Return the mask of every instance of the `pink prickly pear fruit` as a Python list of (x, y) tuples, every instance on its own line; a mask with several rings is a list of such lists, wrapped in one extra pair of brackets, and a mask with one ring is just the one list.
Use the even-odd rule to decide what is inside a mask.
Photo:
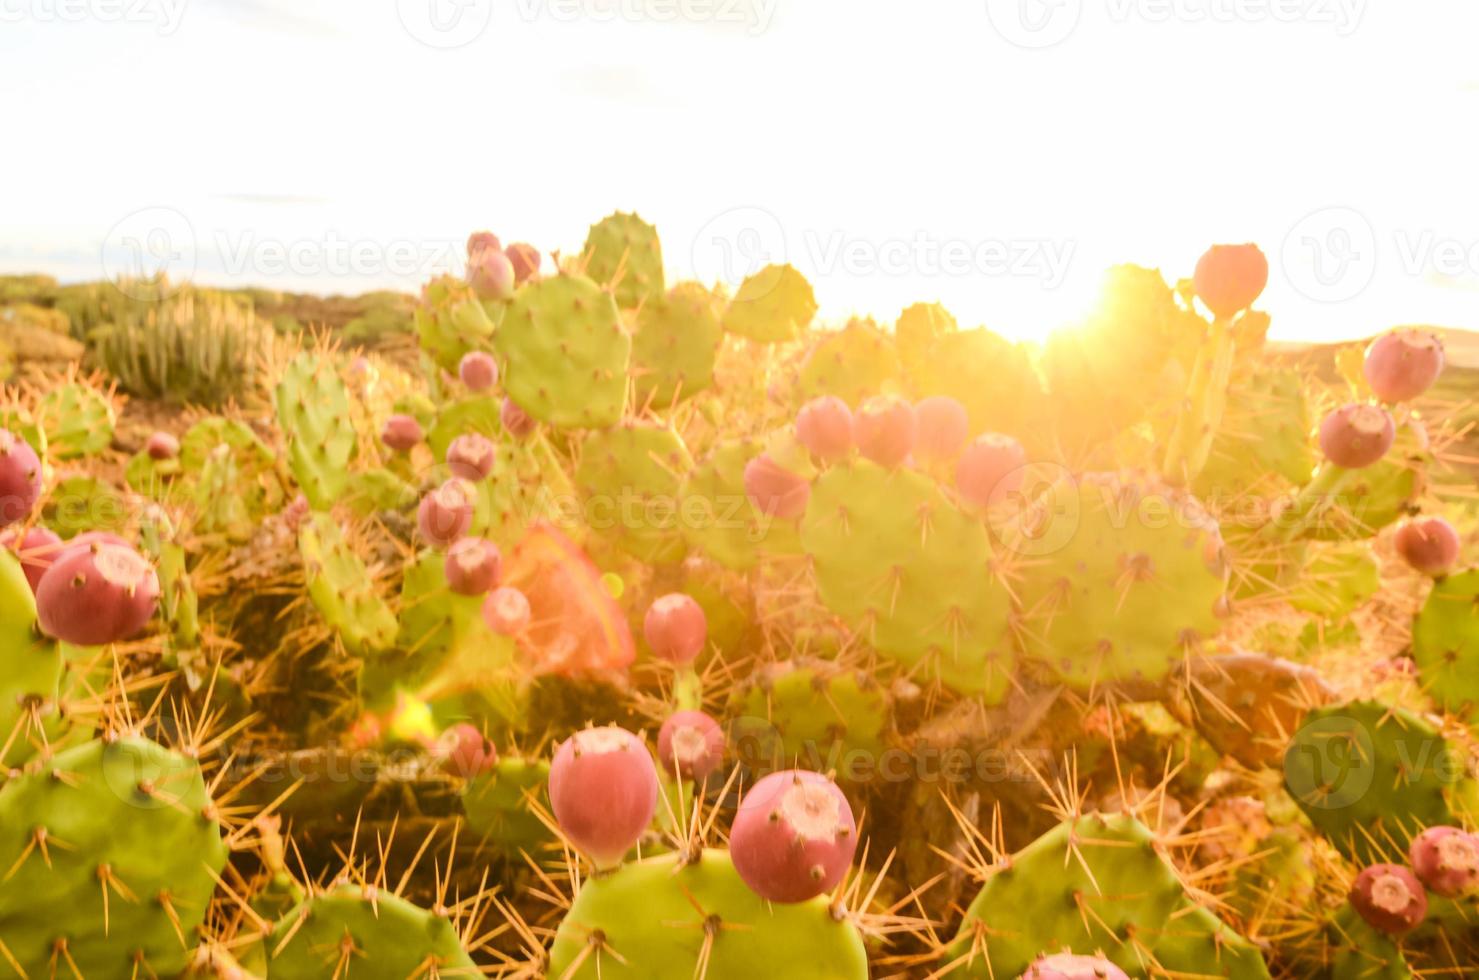
[(820, 396), (809, 401), (798, 412), (795, 425), (797, 440), (814, 456), (827, 462), (836, 462), (845, 458), (853, 449), (853, 415), (846, 402), (835, 396)]
[(162, 461), (176, 458), (180, 451), (180, 444), (178, 440), (173, 434), (162, 431), (155, 431), (148, 439), (146, 443), (146, 451), (150, 458), (156, 461)]
[(1349, 893), (1349, 901), (1360, 916), (1375, 929), (1393, 935), (1406, 933), (1420, 923), (1427, 913), (1428, 903), (1423, 885), (1412, 871), (1403, 866), (1391, 864), (1376, 864), (1363, 869), (1358, 875)]
[(463, 479), (474, 482), (484, 479), (491, 473), (496, 461), (496, 445), (490, 440), (479, 433), (466, 433), (453, 439), (446, 452), (446, 462), (454, 475)]
[(425, 495), (418, 508), (418, 527), (423, 537), (434, 547), (445, 548), (463, 536), (471, 525), (476, 491), (472, 485), (465, 480), (454, 477)]
[(485, 624), (495, 633), (506, 636), (515, 636), (521, 633), (528, 627), (531, 617), (531, 608), (527, 596), (517, 588), (505, 586), (492, 590), (484, 600), (481, 611)]
[(0, 429), (0, 528), (22, 520), (29, 516), (42, 490), (42, 467), (38, 456), (27, 442), (6, 429)]
[(299, 494), (288, 504), (282, 509), (281, 516), (286, 526), (296, 532), (310, 512), (310, 507), (305, 495)]
[(532, 433), (536, 425), (535, 420), (510, 398), (504, 397), (500, 412), (500, 420), (505, 430), (513, 437), (521, 439)]
[(470, 260), (484, 251), (501, 251), (502, 247), (499, 238), (491, 232), (486, 230), (472, 233), (469, 237), (467, 244), (467, 254)]
[(44, 574), (50, 566), (54, 558), (64, 547), (62, 539), (49, 529), (38, 526), (25, 530), (23, 535), (14, 527), (0, 534), (0, 546), (16, 554), (32, 591), (34, 595)]
[(39, 627), (48, 635), (76, 646), (96, 646), (128, 639), (141, 631), (155, 612), (161, 588), (154, 568), (131, 547), (96, 541), (85, 545), (68, 547), (42, 576), (36, 594)]
[(481, 351), (473, 351), (464, 355), (459, 362), (459, 376), (464, 386), (473, 392), (480, 392), (490, 389), (498, 380), (499, 372), (496, 360), (488, 353)]
[(1262, 293), (1267, 283), (1269, 271), (1268, 260), (1255, 243), (1239, 245), (1214, 245), (1200, 257), (1194, 273), (1194, 286), (1196, 294), (1219, 320), (1227, 320), (1252, 305)]
[(762, 454), (747, 462), (743, 472), (743, 482), (748, 500), (761, 512), (786, 520), (798, 519), (805, 512), (811, 490), (810, 483), (802, 477), (782, 467), (767, 454)]
[(1410, 400), (1424, 394), (1444, 369), (1445, 357), (1442, 341), (1433, 333), (1411, 328), (1393, 330), (1377, 338), (1368, 346), (1362, 371), (1374, 394), (1383, 402), (1392, 403)]
[(1021, 976), (1020, 980), (1129, 980), (1128, 975), (1116, 965), (1102, 956), (1086, 956), (1066, 953), (1040, 956)]
[(852, 861), (858, 843), (855, 822), (847, 799), (834, 783), (819, 773), (802, 770), (776, 772), (759, 780), (742, 799), (731, 830), (730, 847), (734, 867), (750, 888), (764, 900), (783, 903), (803, 902), (830, 890), (842, 879)]
[(422, 426), (415, 417), (404, 414), (394, 414), (387, 419), (381, 430), (381, 441), (388, 448), (396, 452), (407, 452), (420, 443), (424, 437)]
[(466, 596), (483, 595), (493, 588), (498, 579), (501, 566), (501, 554), (496, 545), (485, 539), (477, 537), (464, 537), (455, 541), (448, 547), (444, 561), (445, 576), (449, 587), (454, 593)]
[(949, 396), (938, 395), (925, 398), (914, 406), (916, 425), (915, 454), (929, 461), (943, 461), (955, 457), (961, 450), (969, 436), (969, 419), (965, 408), (959, 401)]
[(1458, 533), (1448, 521), (1440, 516), (1408, 519), (1397, 530), (1394, 536), (1395, 551), (1413, 568), (1427, 576), (1441, 576), (1449, 570), (1459, 561), (1460, 541)]
[(513, 266), (506, 254), (499, 250), (490, 249), (479, 252), (469, 258), (467, 280), (481, 299), (490, 300), (507, 300), (512, 298), (515, 288), (515, 274)]
[(645, 639), (655, 655), (681, 666), (691, 663), (703, 649), (707, 639), (707, 620), (703, 608), (691, 597), (682, 593), (669, 593), (654, 600), (645, 614), (643, 627)]
[(1352, 403), (1330, 412), (1321, 423), (1318, 435), (1321, 450), (1331, 463), (1347, 469), (1358, 469), (1370, 466), (1381, 459), (1391, 447), (1395, 438), (1395, 426), (1391, 415), (1383, 408), (1372, 404)]
[(956, 464), (955, 479), (957, 489), (966, 500), (978, 506), (985, 507), (1002, 502), (1021, 489), (1024, 478), (1027, 460), (1025, 451), (1019, 441), (1010, 436), (988, 432), (978, 437), (964, 450)]
[(472, 779), (492, 769), (497, 764), (498, 754), (491, 741), (474, 725), (464, 722), (452, 726), (445, 731), (438, 741), (437, 752), (444, 770), (462, 779)]
[(563, 834), (601, 870), (617, 866), (651, 823), (657, 805), (658, 781), (655, 765), (645, 745), (637, 736), (621, 728), (612, 726), (578, 731), (557, 748), (549, 773), (549, 794), (554, 814)]
[(1479, 888), (1479, 838), (1457, 827), (1447, 826), (1435, 826), (1427, 829), (1415, 837), (1410, 846), (1409, 856), (1412, 868), (1416, 876), (1427, 889), (1444, 898), (1455, 898), (1472, 893)]
[(530, 279), (538, 275), (541, 264), (541, 256), (539, 251), (530, 244), (522, 242), (518, 242), (510, 245), (505, 251), (514, 269), (516, 283), (521, 285)]
[(722, 764), (725, 751), (725, 735), (719, 723), (703, 711), (685, 710), (672, 713), (661, 727), (658, 738), (658, 757), (669, 772), (677, 778), (702, 782)]
[(863, 404), (853, 418), (854, 439), (861, 455), (883, 466), (891, 468), (899, 465), (907, 458), (914, 447), (916, 436), (916, 420), (913, 408), (907, 401), (891, 396), (875, 396)]

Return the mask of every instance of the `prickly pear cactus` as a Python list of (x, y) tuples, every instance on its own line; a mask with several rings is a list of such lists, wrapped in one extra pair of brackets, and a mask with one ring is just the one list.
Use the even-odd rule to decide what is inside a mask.
[(24, 976), (72, 975), (90, 977), (173, 976), (182, 970), (215, 888), (215, 877), (226, 865), (227, 849), (197, 761), (144, 739), (127, 736), (88, 742), (36, 762), (0, 787), (0, 861), (8, 870), (0, 896), (0, 937), (7, 961)]
[(530, 283), (521, 289), (508, 310), (495, 337), (495, 348), (508, 365), (503, 380), (507, 394), (532, 417), (562, 428), (604, 428), (619, 421), (625, 408), (631, 344), (611, 295), (584, 276), (562, 274)]
[(310, 597), (328, 624), (352, 654), (384, 650), (395, 639), (397, 624), (394, 615), (379, 594), (363, 562), (347, 542), (339, 524), (327, 515), (313, 514), (299, 531), (299, 545)]
[(575, 478), (583, 493), (587, 522), (595, 529), (611, 535), (620, 546), (644, 562), (670, 562), (683, 557), (682, 518), (677, 503), (682, 482), (692, 468), (693, 462), (681, 437), (670, 427), (645, 424), (627, 424), (589, 434), (582, 444)]
[(725, 331), (762, 343), (776, 343), (792, 339), (809, 326), (817, 311), (817, 306), (811, 286), (804, 276), (790, 265), (770, 265), (747, 278), (738, 289), (723, 317), (722, 324)]
[(66, 460), (96, 455), (109, 446), (113, 438), (116, 421), (115, 409), (111, 401), (103, 392), (82, 383), (70, 383), (48, 392), (41, 400), (36, 409), (37, 421), (45, 431), (48, 456), (57, 460)]
[(776, 767), (802, 759), (814, 771), (836, 771), (842, 779), (870, 779), (877, 773), (858, 771), (858, 764), (876, 760), (884, 750), (890, 707), (888, 694), (867, 670), (844, 668), (833, 661), (817, 658), (798, 658), (760, 667), (731, 697), (730, 739), (741, 759), (757, 768)]
[(475, 837), (513, 853), (523, 851), (532, 854), (540, 847), (553, 841), (550, 831), (534, 813), (530, 801), (545, 807), (544, 788), (548, 781), (549, 765), (546, 761), (517, 757), (499, 758), (492, 769), (468, 782), (462, 791), (461, 800), (468, 827)]
[(745, 465), (765, 450), (759, 440), (735, 440), (723, 442), (713, 447), (707, 457), (693, 468), (682, 485), (678, 504), (683, 533), (691, 545), (731, 570), (744, 571), (755, 567), (767, 555), (799, 554), (800, 545), (794, 523), (778, 519), (756, 509), (746, 495), (743, 477)]
[[(820, 978), (827, 980), (866, 980), (869, 974), (862, 936), (847, 919), (833, 916), (824, 897), (793, 905), (766, 903), (746, 886), (724, 851), (709, 849), (691, 863), (681, 864), (679, 854), (665, 855), (630, 864), (610, 875), (586, 880), (559, 926), (550, 955), (548, 975), (578, 980), (601, 977), (607, 980), (690, 980), (696, 974), (715, 980), (745, 980), (762, 974), (782, 980)], [(803, 956), (776, 956), (777, 950), (805, 951)]]
[(799, 379), (799, 402), (823, 395), (836, 395), (855, 408), (869, 397), (899, 385), (901, 365), (893, 340), (870, 321), (853, 319), (840, 331), (829, 333), (819, 339), (802, 364)]
[(1412, 656), (1421, 674), (1425, 686), (1444, 709), (1472, 719), (1475, 706), (1479, 704), (1479, 632), (1479, 569), (1470, 569), (1435, 582), (1413, 624), (1412, 637)]
[(283, 916), (269, 936), (269, 975), (280, 980), (319, 980), (327, 976), (360, 977), (370, 980), (403, 980), (408, 977), (476, 976), (479, 972), (465, 950), (454, 922), (444, 913), (425, 910), (388, 891), (369, 885), (343, 883), (314, 896)]
[(56, 715), (59, 684), (63, 673), (63, 663), (58, 644), (44, 640), (36, 634), (37, 615), (34, 599), (20, 563), (12, 553), (0, 548), (0, 766), (14, 766), (28, 758), (38, 746), (47, 742), (43, 721)]
[(345, 492), (349, 465), (356, 452), (357, 438), (352, 424), (350, 396), (333, 362), (323, 354), (304, 351), (282, 371), (274, 396), (279, 425), (287, 441), (288, 464), (298, 485), (314, 510), (326, 510), (334, 505)]
[(715, 297), (697, 283), (680, 283), (662, 296), (648, 299), (637, 313), (637, 325), (633, 338), (631, 370), (637, 405), (663, 408), (708, 389), (712, 383), (717, 350), (722, 338), (722, 330), (715, 309)]
[(491, 342), (502, 308), (500, 304), (480, 301), (471, 286), (458, 278), (446, 276), (429, 283), (423, 291), (423, 304), (415, 310), (414, 320), (421, 347), (439, 367), (455, 372), (461, 359), (469, 351), (486, 349)]
[(1310, 480), (1315, 465), (1314, 450), (1309, 436), (1313, 423), (1302, 378), (1292, 370), (1262, 370), (1232, 385), (1222, 425), (1213, 441), (1207, 463), (1195, 484), (1199, 493), (1208, 497), (1230, 498), (1246, 491), (1275, 492), (1287, 486), (1302, 486)]
[(655, 228), (636, 215), (617, 212), (590, 227), (583, 253), (585, 263), (584, 272), (593, 282), (612, 287), (618, 306), (624, 309), (634, 309), (660, 298), (664, 294), (665, 284), (661, 245)]

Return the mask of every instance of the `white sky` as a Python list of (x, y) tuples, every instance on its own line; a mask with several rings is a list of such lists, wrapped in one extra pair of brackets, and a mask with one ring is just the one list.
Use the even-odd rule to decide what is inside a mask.
[[(388, 285), (411, 290), (453, 257), (474, 227), (575, 252), (589, 223), (615, 209), (635, 209), (659, 227), (671, 276), (734, 277), (748, 259), (785, 255), (813, 280), (825, 317), (860, 312), (891, 320), (909, 301), (941, 299), (966, 323), (1032, 338), (1073, 319), (1088, 305), (1104, 267), (1123, 260), (1159, 266), (1174, 281), (1211, 241), (1260, 242), (1274, 266), (1265, 300), (1279, 337), (1329, 339), (1364, 335), (1401, 322), (1479, 328), (1479, 3), (1462, 0), (658, 0), (563, 0), (0, 0), (0, 269), (93, 279), (126, 268), (137, 243), (181, 278), (341, 293)], [(681, 7), (686, 23), (661, 19)]]

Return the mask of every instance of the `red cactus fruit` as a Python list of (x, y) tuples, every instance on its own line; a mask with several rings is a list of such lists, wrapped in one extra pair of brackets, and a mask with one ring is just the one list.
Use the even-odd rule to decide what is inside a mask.
[(520, 285), (537, 276), (541, 265), (541, 256), (539, 251), (530, 244), (522, 242), (517, 242), (510, 245), (505, 252), (513, 266), (516, 283)]
[(532, 433), (536, 425), (535, 420), (510, 398), (505, 397), (502, 403), (500, 411), (500, 420), (506, 432), (512, 437), (521, 439)]
[(1320, 425), (1318, 436), (1321, 450), (1334, 465), (1349, 469), (1361, 469), (1379, 461), (1391, 447), (1395, 438), (1395, 427), (1391, 415), (1379, 406), (1361, 403), (1350, 403), (1328, 414)]
[(412, 416), (404, 414), (394, 414), (387, 419), (381, 431), (381, 441), (388, 448), (396, 452), (407, 452), (422, 441), (424, 435), (422, 427), (418, 420)]
[(809, 401), (798, 412), (795, 425), (797, 439), (814, 457), (830, 462), (839, 461), (847, 456), (853, 448), (852, 413), (846, 402), (836, 396), (820, 396)]
[(1415, 875), (1427, 889), (1444, 898), (1454, 898), (1473, 893), (1479, 886), (1479, 838), (1459, 828), (1450, 826), (1435, 826), (1427, 829), (1415, 837), (1410, 846), (1409, 856)]
[(782, 467), (767, 454), (762, 454), (749, 461), (744, 468), (743, 481), (747, 497), (754, 507), (762, 512), (786, 520), (798, 519), (805, 512), (811, 490), (810, 483), (802, 477)]
[(1404, 328), (1389, 332), (1377, 338), (1368, 346), (1363, 367), (1363, 373), (1374, 394), (1382, 401), (1392, 403), (1410, 400), (1424, 394), (1444, 369), (1445, 357), (1442, 341), (1434, 333), (1412, 328)]
[(506, 636), (516, 636), (528, 627), (532, 615), (528, 599), (523, 592), (516, 588), (504, 586), (493, 590), (486, 597), (481, 608), (482, 617), (491, 631)]
[(284, 506), (281, 512), (281, 516), (284, 523), (290, 530), (297, 531), (310, 512), (310, 507), (306, 496), (300, 493), (291, 502)]
[(434, 547), (445, 548), (464, 535), (471, 525), (476, 489), (466, 480), (454, 477), (424, 496), (418, 508), (418, 527), (423, 537)]
[(96, 646), (128, 639), (140, 631), (154, 614), (161, 589), (154, 568), (131, 547), (95, 540), (85, 545), (66, 547), (39, 581), (36, 596), (39, 626), (47, 635), (78, 646)]
[(490, 249), (482, 251), (470, 257), (467, 272), (467, 280), (479, 297), (486, 300), (507, 300), (512, 298), (515, 288), (515, 275), (512, 263), (504, 252)]
[(848, 800), (832, 781), (817, 773), (801, 770), (776, 772), (759, 780), (742, 799), (730, 835), (731, 856), (737, 872), (756, 894), (769, 901), (785, 903), (803, 902), (831, 889), (843, 878), (852, 860), (858, 843), (855, 823)]
[(42, 490), (42, 467), (38, 456), (27, 442), (6, 429), (0, 429), (0, 528), (25, 519), (30, 514)]
[(549, 774), (549, 795), (556, 821), (569, 841), (588, 856), (600, 870), (618, 866), (650, 824), (657, 806), (658, 778), (651, 755), (638, 737), (617, 726), (578, 731), (557, 748)]
[(877, 396), (866, 401), (854, 415), (853, 422), (854, 438), (861, 455), (883, 466), (892, 468), (902, 463), (914, 448), (916, 436), (916, 420), (913, 407), (907, 401), (891, 396)]
[(961, 450), (969, 436), (969, 418), (965, 408), (958, 400), (948, 396), (938, 395), (925, 398), (913, 406), (916, 425), (915, 454), (927, 461), (943, 461), (955, 457)]
[(501, 565), (501, 554), (495, 543), (479, 537), (462, 537), (448, 547), (444, 561), (444, 569), (449, 588), (455, 593), (466, 596), (475, 596), (487, 593), (497, 582)]
[(1268, 260), (1256, 244), (1238, 245), (1214, 245), (1200, 257), (1194, 273), (1194, 286), (1197, 295), (1219, 320), (1227, 320), (1252, 305), (1262, 293), (1267, 283), (1269, 271)]
[(49, 529), (37, 526), (26, 530), (23, 535), (15, 527), (0, 533), (0, 547), (11, 551), (16, 554), (33, 593), (37, 588), (42, 577), (64, 545), (62, 539)]
[(1398, 554), (1414, 569), (1429, 576), (1443, 575), (1457, 563), (1460, 551), (1460, 539), (1458, 533), (1448, 521), (1440, 516), (1407, 519), (1397, 530), (1394, 536), (1394, 547)]
[(1129, 980), (1128, 975), (1116, 965), (1102, 956), (1085, 956), (1065, 952), (1040, 956), (1021, 976), (1021, 980)]
[(474, 393), (489, 390), (498, 380), (499, 372), (496, 360), (488, 353), (481, 351), (473, 351), (464, 355), (459, 362), (459, 377), (465, 387)]
[(703, 711), (685, 710), (671, 714), (661, 727), (658, 738), (658, 756), (666, 769), (676, 777), (701, 782), (718, 769), (723, 761), (725, 750), (725, 735), (718, 722)]
[(491, 232), (486, 230), (472, 233), (469, 237), (467, 244), (467, 254), (470, 259), (480, 253), (491, 250), (498, 251), (502, 249), (501, 243), (498, 237)]
[(1020, 489), (1024, 479), (1027, 460), (1025, 451), (1019, 441), (1010, 436), (994, 433), (989, 433), (976, 437), (965, 450), (956, 464), (955, 479), (957, 489), (964, 498), (975, 505), (984, 507), (1002, 502)]
[(156, 461), (161, 461), (176, 458), (180, 451), (180, 444), (178, 440), (173, 434), (162, 431), (155, 431), (148, 439), (146, 443), (146, 451), (150, 458)]
[(682, 666), (691, 663), (703, 649), (707, 639), (707, 619), (702, 607), (691, 597), (682, 593), (669, 593), (653, 601), (644, 617), (644, 636), (654, 655)]
[(1369, 925), (1380, 931), (1395, 935), (1405, 933), (1419, 924), (1426, 915), (1428, 902), (1422, 883), (1407, 867), (1391, 864), (1376, 864), (1363, 869), (1358, 875), (1348, 895), (1352, 906)]
[(436, 753), (440, 759), (442, 769), (462, 779), (472, 779), (492, 769), (497, 764), (498, 754), (491, 741), (474, 725), (464, 722), (452, 726), (445, 731), (437, 742)]
[(473, 482), (485, 479), (491, 472), (496, 462), (496, 445), (486, 437), (477, 433), (466, 433), (453, 439), (446, 452), (446, 462), (454, 476)]

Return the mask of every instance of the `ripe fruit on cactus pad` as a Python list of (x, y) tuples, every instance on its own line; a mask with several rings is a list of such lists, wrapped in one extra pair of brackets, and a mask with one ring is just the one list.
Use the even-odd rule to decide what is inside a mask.
[(958, 400), (946, 395), (935, 395), (923, 399), (914, 406), (916, 429), (915, 454), (927, 461), (943, 461), (954, 457), (961, 449), (969, 435), (969, 418), (965, 408)]
[(1026, 454), (1020, 442), (1011, 436), (988, 432), (978, 437), (965, 450), (956, 464), (955, 479), (957, 489), (966, 500), (979, 507), (989, 506), (1006, 500), (1021, 487), (1025, 476)]
[(493, 590), (486, 597), (481, 608), (481, 613), (485, 622), (493, 632), (506, 636), (515, 636), (524, 630), (529, 624), (531, 616), (530, 604), (524, 593), (515, 588), (505, 586)]
[(470, 259), (482, 252), (490, 250), (502, 250), (500, 239), (494, 233), (485, 230), (472, 233), (468, 238), (466, 251)]
[(837, 396), (825, 395), (813, 399), (805, 404), (798, 413), (795, 424), (797, 440), (814, 456), (825, 461), (833, 462), (845, 458), (853, 446), (853, 415), (846, 402)]
[(1128, 975), (1113, 963), (1101, 956), (1085, 956), (1067, 953), (1040, 956), (1022, 975), (1021, 980), (1129, 980)]
[(506, 431), (515, 438), (523, 438), (533, 431), (536, 424), (535, 420), (519, 406), (509, 398), (505, 397), (500, 407), (500, 421)]
[(1378, 462), (1391, 447), (1395, 439), (1395, 426), (1391, 415), (1383, 408), (1371, 404), (1350, 403), (1332, 412), (1321, 422), (1318, 436), (1321, 449), (1330, 462), (1347, 469), (1360, 469)]
[(43, 575), (63, 548), (63, 541), (58, 535), (46, 528), (35, 526), (25, 531), (24, 535), (18, 535), (17, 529), (11, 528), (0, 534), (0, 547), (16, 553), (33, 594), (37, 588)]
[(421, 442), (424, 436), (422, 427), (414, 416), (396, 413), (387, 419), (381, 431), (381, 440), (386, 447), (397, 452), (406, 452)]
[(888, 396), (879, 396), (870, 399), (860, 407), (853, 420), (854, 437), (861, 454), (885, 467), (895, 467), (905, 460), (914, 447), (916, 438), (916, 419), (913, 406), (901, 399)]
[(1458, 560), (1460, 548), (1459, 536), (1451, 524), (1440, 516), (1407, 520), (1397, 529), (1393, 541), (1395, 550), (1412, 568), (1426, 575), (1435, 576), (1443, 574), (1452, 568)]
[(507, 300), (513, 297), (516, 283), (514, 265), (501, 250), (486, 249), (470, 257), (468, 262), (467, 279), (480, 298), (487, 300)]
[(27, 442), (5, 429), (0, 429), (0, 527), (22, 520), (29, 515), (42, 489), (42, 468), (38, 456)]
[(418, 509), (418, 527), (423, 537), (435, 547), (446, 547), (466, 533), (472, 522), (476, 492), (466, 480), (454, 478), (445, 482), (422, 499)]
[(680, 665), (691, 663), (703, 649), (707, 638), (707, 619), (701, 606), (691, 597), (682, 593), (669, 593), (653, 601), (644, 618), (644, 637), (655, 655)]
[(1198, 261), (1194, 275), (1194, 284), (1197, 295), (1219, 320), (1229, 319), (1255, 302), (1267, 284), (1269, 269), (1267, 259), (1255, 244), (1238, 245), (1214, 245), (1206, 251)]
[(549, 791), (554, 814), (564, 834), (601, 869), (616, 867), (650, 824), (657, 805), (658, 785), (656, 770), (648, 750), (638, 737), (619, 727), (611, 726), (578, 731), (557, 748), (550, 770)]
[(1426, 894), (1421, 882), (1408, 868), (1393, 864), (1376, 864), (1363, 869), (1358, 875), (1349, 893), (1349, 901), (1363, 919), (1375, 929), (1393, 935), (1405, 933), (1418, 925), (1426, 915), (1428, 906)]
[(538, 274), (541, 263), (541, 256), (538, 250), (530, 244), (522, 242), (517, 242), (511, 244), (505, 251), (514, 269), (516, 283), (520, 285)]
[(445, 770), (463, 779), (472, 779), (493, 768), (498, 760), (498, 754), (491, 741), (474, 725), (464, 722), (453, 726), (445, 731), (438, 742), (437, 753)]
[(786, 520), (793, 520), (805, 513), (811, 490), (810, 483), (801, 476), (784, 468), (768, 454), (761, 454), (748, 462), (744, 468), (743, 481), (747, 498), (755, 508), (764, 513)]
[(1412, 868), (1417, 877), (1427, 889), (1444, 898), (1453, 898), (1474, 892), (1479, 885), (1479, 837), (1453, 826), (1435, 826), (1427, 829), (1413, 839), (1409, 853)]
[(723, 761), (725, 749), (725, 735), (718, 722), (705, 712), (692, 710), (674, 712), (663, 724), (658, 736), (658, 756), (667, 770), (676, 777), (702, 781), (716, 770)]
[(459, 376), (465, 387), (474, 392), (481, 392), (490, 388), (496, 383), (498, 376), (497, 363), (490, 354), (482, 351), (473, 351), (464, 355), (459, 363)]
[(497, 458), (497, 449), (494, 443), (486, 437), (477, 433), (467, 433), (453, 439), (446, 452), (446, 462), (453, 475), (462, 479), (475, 482), (484, 479), (491, 473)]
[(731, 855), (738, 873), (757, 895), (772, 902), (800, 903), (829, 891), (844, 877), (851, 863), (858, 843), (856, 827), (850, 805), (841, 790), (823, 775), (804, 770), (789, 770), (771, 774), (758, 781), (745, 796), (736, 815), (730, 837)]
[(132, 548), (117, 544), (96, 542), (64, 551), (42, 577), (36, 593), (39, 626), (50, 636), (78, 646), (95, 646), (128, 639), (138, 633), (154, 614), (161, 589), (154, 568)]
[(1416, 398), (1427, 390), (1443, 370), (1445, 359), (1443, 345), (1437, 336), (1429, 332), (1411, 328), (1391, 331), (1374, 340), (1368, 348), (1363, 366), (1363, 373), (1374, 394), (1384, 402), (1393, 403)]
[(485, 539), (477, 537), (465, 537), (454, 542), (448, 547), (444, 564), (444, 570), (449, 588), (458, 595), (475, 596), (488, 592), (497, 583), (501, 562), (501, 554), (496, 545)]
[(151, 459), (158, 461), (172, 459), (178, 456), (180, 451), (180, 444), (178, 439), (169, 432), (159, 431), (152, 434), (146, 442), (146, 451)]

